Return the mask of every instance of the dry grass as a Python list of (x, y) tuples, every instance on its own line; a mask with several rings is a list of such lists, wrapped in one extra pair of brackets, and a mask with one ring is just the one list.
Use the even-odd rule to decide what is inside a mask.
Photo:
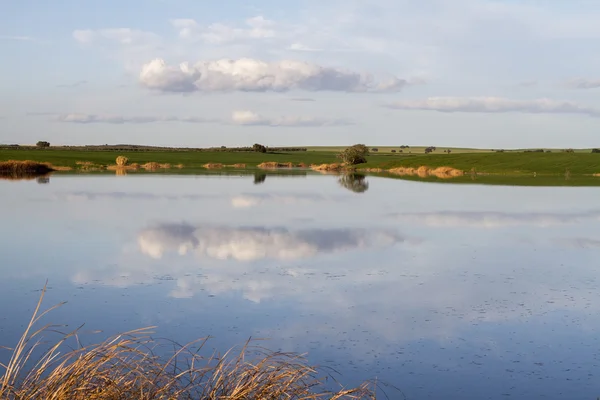
[(107, 166), (101, 164), (97, 164), (93, 162), (89, 161), (77, 161), (76, 163), (80, 168), (80, 170), (90, 172), (95, 171), (99, 171), (107, 169)]
[(142, 168), (146, 170), (154, 171), (160, 169), (167, 169), (171, 167), (171, 165), (169, 164), (163, 164), (156, 162), (147, 162), (149, 163), (142, 164), (141, 167)]
[(316, 164), (310, 165), (311, 169), (316, 171), (327, 172), (349, 171), (355, 170), (355, 168), (344, 164), (337, 163), (334, 163), (330, 164), (326, 164), (314, 165)]
[(425, 178), (433, 176), (442, 179), (447, 179), (465, 175), (463, 171), (450, 167), (440, 167), (432, 169), (426, 166), (420, 166), (419, 168), (415, 168), (407, 167), (409, 168), (402, 167), (394, 168), (387, 171), (393, 174), (405, 176), (412, 176), (416, 175), (422, 178)]
[(221, 163), (208, 163), (203, 165), (203, 168), (210, 169), (220, 169), (224, 167), (225, 166)]
[(237, 164), (229, 165), (234, 168), (244, 169), (246, 168), (246, 164), (242, 163), (235, 163)]
[(270, 162), (264, 162), (260, 164), (257, 167), (261, 169), (267, 169), (286, 168), (292, 168), (294, 167), (293, 163), (289, 162), (290, 163)]
[(129, 161), (127, 157), (123, 156), (118, 156), (116, 159), (116, 165), (119, 166), (125, 166), (127, 165)]
[(600, 177), (600, 173), (594, 173), (593, 176), (596, 177)]
[[(55, 344), (45, 351), (39, 360), (32, 359), (33, 352), (41, 346), (44, 334), (57, 328), (49, 324), (37, 330), (36, 326), (45, 315), (61, 304), (41, 312), (41, 306), (45, 291), (45, 287), (32, 317), (21, 338), (12, 351), (12, 355), (7, 365), (2, 365), (3, 372), (0, 376), (0, 400), (181, 400), (222, 400), (263, 399), (268, 400), (293, 399), (375, 399), (376, 384), (366, 383), (357, 388), (332, 392), (326, 391), (315, 369), (307, 365), (302, 357), (294, 354), (275, 352), (252, 346), (248, 343), (239, 350), (233, 349), (221, 356), (204, 350), (206, 339), (199, 340), (186, 346), (179, 346), (169, 358), (161, 358), (155, 354), (159, 344), (151, 338), (151, 328), (135, 330), (112, 337), (101, 343), (88, 346), (81, 346), (77, 331), (65, 335)], [(71, 340), (77, 343), (77, 349), (69, 349), (68, 344)]]
[(182, 164), (177, 164), (175, 165), (174, 166), (174, 167), (180, 169), (184, 168), (184, 165)]
[(49, 173), (57, 170), (57, 168), (45, 163), (41, 163), (27, 160), (25, 161), (20, 161), (10, 160), (8, 161), (0, 162), (0, 176), (4, 179), (31, 179), (49, 174)]

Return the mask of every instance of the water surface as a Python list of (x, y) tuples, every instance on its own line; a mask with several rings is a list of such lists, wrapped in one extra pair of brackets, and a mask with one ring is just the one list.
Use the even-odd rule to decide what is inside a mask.
[[(600, 395), (599, 360), (600, 299), (597, 268), (600, 245), (600, 188), (494, 186), (437, 184), (370, 177), (347, 179), (325, 175), (301, 174), (295, 177), (275, 176), (142, 175), (138, 176), (52, 176), (49, 181), (0, 182), (0, 345), (13, 345), (26, 323), (46, 279), (50, 280), (46, 305), (68, 300), (48, 321), (104, 331), (100, 336), (157, 324), (157, 335), (184, 342), (211, 334), (213, 346), (222, 350), (251, 338), (270, 338), (266, 345), (273, 350), (307, 352), (310, 363), (333, 367), (342, 374), (340, 380), (348, 386), (373, 377), (396, 385), (408, 399), (498, 399), (502, 398), (593, 399)], [(390, 397), (403, 398), (397, 391)]]

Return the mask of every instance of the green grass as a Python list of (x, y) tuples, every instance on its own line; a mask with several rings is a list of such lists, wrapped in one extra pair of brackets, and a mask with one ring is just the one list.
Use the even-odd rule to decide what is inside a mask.
[[(368, 164), (358, 165), (358, 169), (369, 168), (379, 168), (388, 169), (398, 167), (414, 167), (425, 166), (433, 168), (447, 166), (470, 172), (474, 167), (477, 172), (508, 174), (545, 174), (564, 175), (567, 170), (573, 175), (600, 173), (600, 155), (582, 151), (571, 153), (559, 151), (548, 153), (529, 153), (512, 151), (503, 153), (493, 152), (478, 152), (474, 149), (462, 153), (458, 151), (447, 154), (438, 149), (436, 153), (398, 154), (380, 152), (368, 156)], [(0, 161), (13, 160), (30, 160), (40, 162), (48, 162), (57, 166), (76, 167), (76, 161), (89, 161), (97, 164), (114, 165), (116, 157), (120, 155), (126, 156), (130, 163), (140, 163), (153, 162), (174, 164), (182, 164), (187, 168), (199, 168), (208, 163), (230, 164), (241, 163), (251, 167), (267, 161), (318, 164), (339, 162), (335, 148), (312, 148), (305, 152), (271, 153), (239, 152), (157, 151), (94, 151), (52, 148), (49, 149), (0, 149)]]
[(410, 157), (397, 157), (396, 159), (382, 162), (370, 158), (363, 168), (372, 168), (377, 167), (385, 169), (400, 167), (412, 167), (427, 166), (433, 168), (444, 166), (448, 166), (465, 171), (470, 171), (474, 168), (477, 172), (515, 174), (547, 174), (564, 175), (567, 170), (572, 174), (589, 174), (600, 173), (600, 154), (584, 153), (567, 153), (561, 152), (547, 153), (504, 152), (506, 153), (439, 154), (421, 155)]
[(336, 153), (321, 152), (317, 153), (313, 152), (266, 153), (266, 154), (251, 152), (218, 152), (176, 151), (121, 151), (117, 152), (109, 151), (93, 151), (52, 149), (36, 150), (22, 149), (18, 150), (8, 149), (0, 149), (0, 161), (9, 160), (30, 160), (50, 163), (59, 166), (75, 167), (77, 161), (90, 161), (96, 164), (114, 165), (117, 156), (122, 155), (128, 158), (130, 163), (140, 163), (153, 162), (175, 164), (182, 164), (187, 167), (200, 167), (207, 163), (217, 163), (228, 164), (243, 163), (249, 166), (255, 166), (263, 162), (269, 161), (298, 163), (303, 162), (307, 164), (316, 163), (331, 163), (336, 162)]

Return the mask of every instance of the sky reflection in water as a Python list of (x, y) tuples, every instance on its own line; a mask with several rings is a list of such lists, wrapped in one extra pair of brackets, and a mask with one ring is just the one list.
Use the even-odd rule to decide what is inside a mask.
[(600, 243), (598, 193), (597, 188), (543, 188), (442, 185), (373, 178), (344, 180), (334, 176), (270, 177), (256, 181), (255, 177), (149, 176), (131, 177), (54, 177), (45, 186), (30, 182), (1, 182), (0, 307), (0, 345), (11, 345), (21, 331), (47, 277), (51, 283), (47, 304), (65, 300), (70, 302), (54, 313), (51, 323), (85, 324), (87, 329), (113, 333), (148, 325), (159, 325), (159, 335), (184, 342), (206, 335), (216, 336), (213, 345), (222, 349), (252, 337), (268, 337), (270, 348), (309, 353), (310, 362), (336, 367), (348, 384), (375, 377), (398, 386), (410, 398), (552, 398), (587, 399), (600, 395), (598, 331), (600, 327), (597, 260)]

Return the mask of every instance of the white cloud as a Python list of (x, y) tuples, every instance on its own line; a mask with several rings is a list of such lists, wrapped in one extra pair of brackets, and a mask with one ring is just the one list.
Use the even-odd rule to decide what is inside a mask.
[(248, 193), (235, 196), (231, 199), (231, 203), (234, 208), (247, 208), (254, 207), (265, 204), (277, 203), (290, 205), (291, 204), (308, 203), (308, 204), (328, 201), (333, 200), (333, 198), (315, 194), (303, 194), (299, 193), (293, 194), (258, 193), (252, 194)]
[(241, 28), (220, 23), (214, 23), (204, 27), (199, 24), (193, 19), (174, 19), (169, 22), (178, 30), (179, 37), (192, 40), (200, 40), (210, 44), (219, 45), (232, 42), (245, 41), (251, 39), (263, 39), (275, 37), (274, 22), (261, 16), (257, 16), (245, 20), (245, 26)]
[(451, 113), (455, 112), (478, 113), (507, 113), (511, 112), (539, 114), (541, 113), (556, 114), (581, 114), (596, 117), (600, 117), (600, 109), (584, 106), (573, 102), (563, 101), (557, 101), (549, 99), (525, 100), (517, 100), (495, 97), (470, 97), (466, 98), (456, 97), (431, 97), (424, 100), (405, 100), (387, 104), (386, 107), (394, 109), (405, 110), (425, 110)]
[(353, 124), (349, 121), (341, 119), (329, 119), (310, 117), (291, 117), (289, 116), (285, 117), (269, 118), (250, 111), (234, 111), (232, 114), (232, 123), (240, 125), (271, 126), (272, 127), (313, 127), (350, 125)]
[(600, 88), (600, 79), (594, 79), (576, 78), (578, 79), (569, 80), (571, 81), (567, 82), (567, 86), (574, 89), (591, 89)]
[(383, 230), (348, 229), (318, 229), (293, 231), (283, 228), (266, 228), (262, 227), (232, 228), (220, 226), (194, 226), (187, 224), (163, 224), (156, 227), (143, 230), (138, 236), (138, 242), (141, 252), (153, 258), (161, 258), (165, 252), (175, 252), (182, 255), (192, 252), (197, 255), (221, 260), (232, 259), (239, 261), (251, 261), (263, 259), (294, 260), (310, 257), (320, 254), (391, 245), (406, 240), (393, 231)]
[(60, 122), (71, 123), (89, 124), (96, 123), (119, 124), (140, 124), (160, 122), (176, 122), (199, 123), (204, 123), (217, 122), (217, 120), (211, 119), (192, 117), (178, 117), (170, 116), (164, 117), (142, 116), (103, 115), (87, 114), (75, 113), (77, 114), (62, 114), (57, 116), (56, 120)]
[(167, 92), (187, 92), (200, 91), (204, 92), (233, 91), (264, 92), (268, 91), (283, 92), (292, 90), (358, 92), (399, 91), (408, 84), (406, 80), (396, 78), (383, 82), (378, 82), (370, 75), (298, 61), (287, 60), (276, 62), (268, 62), (247, 58), (235, 59), (223, 59), (215, 61), (200, 61), (192, 65), (186, 62), (176, 66), (168, 65), (163, 59), (156, 59), (144, 65), (140, 74), (140, 83), (147, 88)]
[(126, 46), (135, 46), (146, 45), (150, 43), (155, 43), (161, 41), (160, 36), (154, 33), (128, 28), (111, 28), (111, 29), (89, 30), (91, 29), (73, 31), (72, 35), (75, 40), (82, 44), (91, 44), (96, 41), (103, 40), (120, 44)]
[(415, 223), (437, 227), (461, 227), (484, 228), (497, 228), (519, 226), (525, 226), (546, 227), (582, 223), (593, 221), (600, 221), (600, 211), (591, 211), (575, 213), (519, 213), (497, 212), (474, 212), (448, 211), (446, 212), (416, 213), (399, 213), (391, 215), (395, 218), (406, 223)]
[(5, 35), (0, 35), (0, 39), (5, 40), (25, 41), (28, 41), (33, 42), (38, 40), (34, 38), (29, 36), (6, 35)]

